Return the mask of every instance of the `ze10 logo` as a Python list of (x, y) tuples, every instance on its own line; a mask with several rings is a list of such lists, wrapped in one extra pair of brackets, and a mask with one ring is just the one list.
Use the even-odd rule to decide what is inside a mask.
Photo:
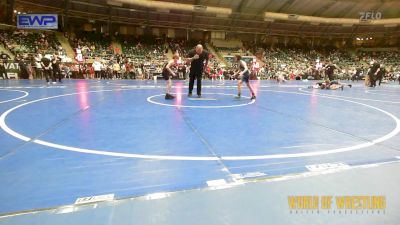
[(58, 29), (58, 18), (57, 14), (21, 14), (23, 15), (18, 15), (17, 22), (17, 26), (18, 28), (33, 29)]

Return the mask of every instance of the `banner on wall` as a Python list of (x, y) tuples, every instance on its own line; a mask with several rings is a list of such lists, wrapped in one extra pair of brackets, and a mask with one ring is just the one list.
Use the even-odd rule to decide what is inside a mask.
[(58, 29), (58, 15), (56, 14), (20, 14), (18, 15), (17, 16), (17, 28), (20, 29)]
[(19, 75), (20, 70), (18, 62), (14, 61), (5, 61), (4, 64), (4, 66), (6, 70), (6, 72), (9, 78), (14, 77), (14, 78), (18, 78), (18, 73)]

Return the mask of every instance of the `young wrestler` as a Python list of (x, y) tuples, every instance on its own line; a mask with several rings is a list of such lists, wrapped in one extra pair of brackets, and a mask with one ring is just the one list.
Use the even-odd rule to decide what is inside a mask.
[(179, 59), (179, 55), (178, 54), (174, 54), (172, 59), (167, 63), (165, 65), (162, 72), (163, 77), (167, 82), (166, 88), (166, 92), (165, 99), (173, 99), (176, 97), (170, 94), (172, 85), (172, 81), (171, 78), (177, 76), (173, 70), (172, 71), (172, 67), (176, 67)]
[(236, 55), (235, 57), (235, 61), (238, 65), (238, 70), (235, 74), (235, 76), (239, 76), (240, 79), (238, 81), (238, 95), (235, 97), (239, 99), (241, 96), (242, 83), (245, 82), (250, 91), (252, 96), (251, 99), (252, 100), (256, 99), (255, 93), (249, 83), (250, 74), (249, 70), (245, 61), (241, 60), (241, 56), (240, 55)]
[[(346, 85), (338, 82), (339, 81), (331, 81), (327, 80), (324, 82), (319, 82), (312, 86), (310, 86), (307, 88), (320, 89), (335, 90), (339, 89), (343, 90)], [(353, 85), (349, 84), (347, 86), (351, 88), (352, 86)]]

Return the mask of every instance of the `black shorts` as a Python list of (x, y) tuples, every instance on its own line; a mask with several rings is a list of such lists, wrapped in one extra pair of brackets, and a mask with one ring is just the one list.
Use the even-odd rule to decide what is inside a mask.
[(249, 83), (250, 75), (249, 71), (246, 72), (242, 75), (241, 80), (243, 82)]
[(164, 80), (168, 80), (173, 77), (169, 71), (165, 69), (164, 69), (162, 73), (162, 75), (164, 79)]

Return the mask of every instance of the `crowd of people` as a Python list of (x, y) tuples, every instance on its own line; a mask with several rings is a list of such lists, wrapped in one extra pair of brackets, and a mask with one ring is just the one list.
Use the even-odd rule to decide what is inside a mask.
[[(381, 68), (385, 68), (385, 72), (384, 79), (389, 81), (398, 79), (400, 72), (400, 67), (398, 64), (400, 57), (400, 52), (396, 51), (374, 52), (366, 52), (362, 51), (351, 53), (344, 51), (340, 51), (335, 49), (323, 50), (315, 50), (284, 48), (262, 49), (261, 54), (263, 64), (259, 70), (258, 74), (261, 79), (277, 79), (281, 80), (300, 79), (327, 79), (358, 80), (365, 79), (370, 67), (371, 62), (374, 60), (379, 63)], [(258, 54), (261, 52), (258, 49)]]
[[(41, 79), (45, 77), (59, 76), (92, 79), (151, 79), (155, 76), (160, 75), (168, 57), (168, 52), (180, 54), (180, 58), (175, 69), (179, 79), (187, 79), (190, 68), (182, 60), (198, 42), (181, 39), (161, 38), (144, 38), (118, 37), (114, 39), (121, 44), (121, 49), (112, 45), (112, 38), (107, 34), (98, 34), (91, 32), (86, 32), (75, 34), (65, 34), (76, 53), (75, 59), (78, 63), (69, 60), (54, 33), (45, 32), (9, 31), (0, 31), (0, 41), (4, 47), (14, 54), (19, 66), (21, 78), (34, 78)], [(380, 71), (385, 71), (382, 75), (381, 82), (400, 79), (400, 68), (398, 64), (400, 57), (400, 51), (360, 51), (350, 53), (346, 51), (331, 48), (319, 49), (307, 49), (278, 46), (266, 48), (266, 46), (254, 48), (253, 52), (244, 49), (242, 60), (247, 63), (251, 79), (275, 79), (281, 81), (296, 79), (330, 79), (365, 80), (369, 83), (368, 75), (372, 61), (379, 64)], [(204, 78), (213, 79), (231, 79), (236, 69), (233, 56), (226, 57), (227, 65), (220, 61), (214, 55), (209, 55), (209, 61), (207, 66), (204, 70)], [(58, 61), (56, 68), (52, 73), (44, 73), (43, 60)], [(2, 53), (2, 61), (9, 59), (6, 55)]]
[(65, 50), (61, 46), (56, 37), (54, 33), (38, 32), (32, 32), (20, 30), (16, 30), (12, 31), (0, 31), (0, 41), (4, 46), (6, 48), (15, 55), (20, 55), (32, 53), (36, 53), (40, 51), (46, 54), (53, 54), (56, 52), (60, 54), (65, 54)]
[[(2, 64), (0, 68), (3, 72), (4, 63), (10, 60), (18, 64), (19, 72), (18, 78), (27, 79), (35, 75), (35, 78), (42, 78), (43, 73), (37, 73), (42, 70), (41, 64), (42, 58), (46, 58), (51, 59), (56, 58), (60, 61), (69, 62), (73, 61), (67, 57), (65, 50), (59, 42), (54, 32), (35, 32), (20, 30), (2, 30), (0, 33), (0, 41), (4, 48), (6, 49), (14, 55), (14, 57), (2, 52)], [(3, 78), (9, 78), (6, 72)]]
[(109, 58), (113, 55), (114, 51), (111, 44), (111, 37), (107, 34), (99, 34), (91, 32), (79, 32), (71, 34), (66, 33), (65, 36), (69, 41), (72, 47), (76, 53), (81, 54), (81, 58), (75, 58), (79, 61), (83, 61), (97, 57)]

